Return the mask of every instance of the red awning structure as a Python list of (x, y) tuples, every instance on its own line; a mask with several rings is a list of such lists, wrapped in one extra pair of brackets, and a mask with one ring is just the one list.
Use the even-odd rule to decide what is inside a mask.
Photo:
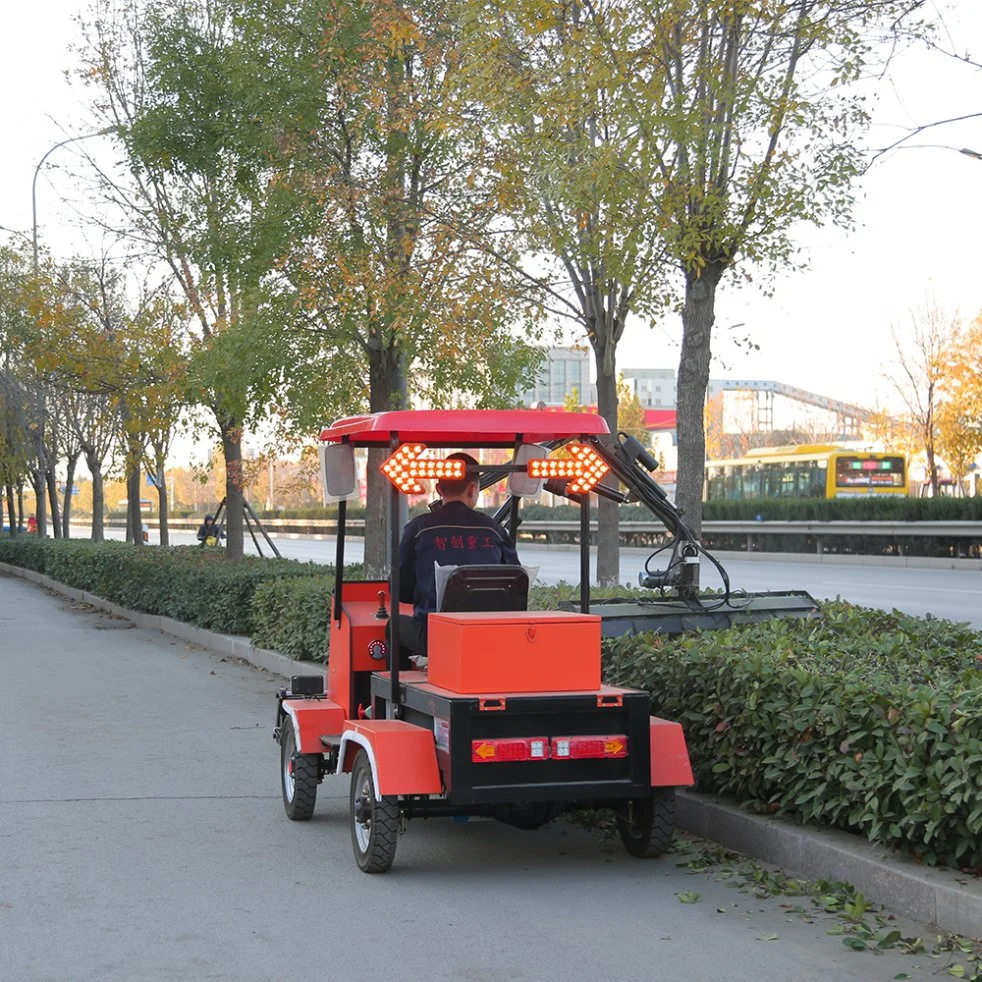
[[(644, 409), (644, 426), (648, 431), (673, 430), (677, 428), (677, 414), (675, 409)], [(540, 411), (555, 413), (567, 412), (563, 406), (544, 406)], [(596, 414), (598, 410), (596, 405), (582, 406), (580, 411)]]
[(320, 441), (334, 443), (347, 439), (353, 446), (388, 446), (394, 438), (400, 442), (417, 442), (432, 446), (513, 446), (518, 436), (528, 444), (605, 434), (609, 432), (604, 420), (594, 414), (581, 412), (523, 410), (410, 410), (394, 411), (344, 418), (322, 429)]
[(644, 412), (644, 424), (646, 429), (651, 430), (674, 430), (677, 426), (677, 415), (676, 410), (660, 409), (646, 409)]

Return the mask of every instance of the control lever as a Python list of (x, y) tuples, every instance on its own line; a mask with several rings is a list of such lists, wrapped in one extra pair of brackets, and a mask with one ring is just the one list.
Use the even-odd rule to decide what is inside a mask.
[(386, 608), (385, 603), (385, 591), (379, 590), (377, 595), (379, 600), (379, 607), (374, 616), (377, 619), (389, 619), (389, 612)]

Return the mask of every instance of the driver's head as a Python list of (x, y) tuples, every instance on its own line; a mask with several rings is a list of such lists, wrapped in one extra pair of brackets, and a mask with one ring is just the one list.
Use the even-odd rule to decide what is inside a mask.
[[(479, 494), (479, 479), (477, 473), (467, 473), (462, 480), (439, 480), (436, 485), (436, 490), (444, 502), (455, 500), (462, 501), (472, 508), (476, 505)], [(478, 467), (478, 461), (467, 453), (458, 452), (449, 455), (447, 459), (464, 461), (467, 467)]]

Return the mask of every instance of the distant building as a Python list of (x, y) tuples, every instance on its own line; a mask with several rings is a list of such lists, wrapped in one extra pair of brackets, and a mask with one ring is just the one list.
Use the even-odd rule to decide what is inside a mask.
[(676, 405), (677, 391), (676, 373), (674, 369), (624, 369), (619, 373), (629, 385), (643, 407), (647, 409), (659, 408), (674, 409)]
[(563, 348), (547, 348), (534, 386), (523, 391), (520, 397), (522, 403), (527, 406), (535, 406), (542, 402), (548, 406), (562, 405), (575, 389), (580, 403), (585, 405), (591, 398), (590, 370), (591, 356), (589, 349)]

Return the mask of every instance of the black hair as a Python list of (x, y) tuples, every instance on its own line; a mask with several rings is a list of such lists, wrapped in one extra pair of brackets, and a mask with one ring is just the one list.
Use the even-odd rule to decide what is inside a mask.
[[(476, 472), (466, 473), (462, 479), (458, 480), (441, 479), (437, 483), (438, 492), (444, 496), (448, 495), (452, 497), (460, 496), (470, 484), (478, 482), (479, 476)], [(456, 452), (449, 455), (446, 459), (464, 461), (466, 467), (478, 468), (479, 464), (478, 460), (465, 452)]]

